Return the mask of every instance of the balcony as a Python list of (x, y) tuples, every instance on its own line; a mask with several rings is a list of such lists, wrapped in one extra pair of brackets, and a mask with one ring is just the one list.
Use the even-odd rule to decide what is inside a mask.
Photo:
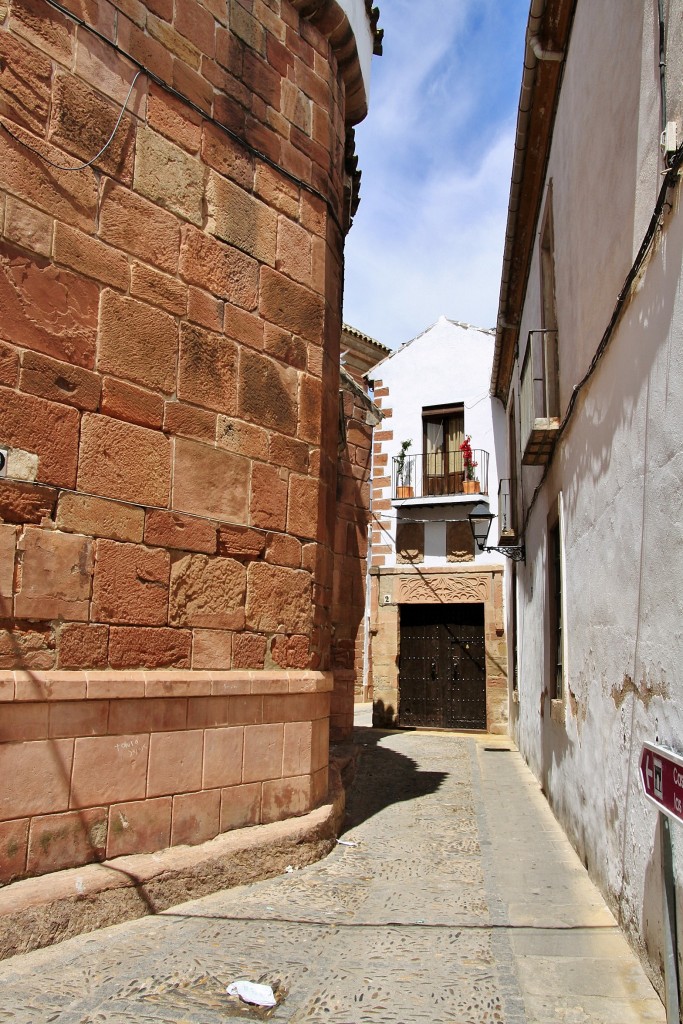
[(522, 366), (520, 405), (522, 460), (523, 465), (543, 465), (548, 462), (553, 451), (559, 428), (559, 408), (557, 358), (557, 330), (529, 331), (526, 350)]
[(471, 495), (471, 501), (488, 494), (488, 475), (489, 453), (482, 450), (473, 450), (473, 458), (476, 465), (473, 471), (474, 479), (467, 479), (462, 451), (405, 455), (401, 473), (401, 459), (394, 457), (392, 463), (392, 500), (418, 499), (422, 501), (433, 498), (442, 503), (445, 498), (460, 498)]
[(516, 513), (515, 498), (510, 479), (500, 479), (498, 493), (498, 513), (499, 531), (498, 546), (515, 545), (518, 539), (518, 534), (516, 522)]

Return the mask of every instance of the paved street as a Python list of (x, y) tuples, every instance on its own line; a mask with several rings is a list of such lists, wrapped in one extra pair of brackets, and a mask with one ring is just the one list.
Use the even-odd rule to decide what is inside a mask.
[[(507, 1024), (640, 1024), (664, 1021), (664, 1009), (547, 807), (530, 773), (502, 737), (470, 737), (440, 733), (381, 733), (363, 727), (356, 732), (363, 751), (349, 805), (345, 841), (327, 859), (311, 867), (182, 905), (161, 915), (117, 926), (0, 964), (0, 1023), (122, 1024), (135, 1021), (193, 1024), (217, 1024), (228, 1019), (365, 1024), (487, 1024), (492, 1021)], [(268, 982), (276, 989), (280, 1004), (270, 1011), (250, 1009), (224, 994), (227, 984), (239, 978)]]

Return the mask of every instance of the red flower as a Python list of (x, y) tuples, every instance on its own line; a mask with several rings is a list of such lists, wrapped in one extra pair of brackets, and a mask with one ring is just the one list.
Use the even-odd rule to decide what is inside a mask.
[(474, 478), (474, 470), (478, 464), (473, 457), (473, 452), (471, 444), (471, 435), (467, 435), (459, 447), (463, 455), (463, 464), (466, 477), (469, 481)]

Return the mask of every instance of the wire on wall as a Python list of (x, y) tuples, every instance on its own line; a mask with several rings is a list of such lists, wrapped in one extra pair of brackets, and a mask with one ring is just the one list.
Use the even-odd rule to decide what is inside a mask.
[(50, 166), (61, 171), (80, 171), (93, 165), (106, 151), (112, 143), (121, 122), (137, 79), (143, 74), (143, 70), (138, 70), (134, 77), (114, 127), (108, 139), (96, 155), (86, 162), (73, 166), (61, 165), (52, 161), (11, 131), (4, 122), (0, 121), (0, 124), (11, 138), (19, 144), (33, 153)]
[(524, 517), (524, 531), (526, 531), (531, 514), (539, 494), (553, 464), (559, 441), (571, 420), (579, 396), (592, 377), (606, 351), (626, 304), (633, 286), (654, 244), (658, 232), (662, 227), (662, 218), (667, 208), (672, 208), (668, 193), (679, 184), (679, 174), (683, 165), (683, 144), (675, 152), (672, 156), (670, 165), (665, 175), (651, 219), (636, 257), (619, 294), (611, 317), (589, 366), (583, 377), (574, 387), (564, 416), (559, 426), (556, 442), (551, 457), (545, 467), (541, 478), (533, 493), (529, 506)]
[[(42, 1), (91, 34), (112, 50), (128, 60), (139, 69), (138, 74), (143, 74), (168, 94), (174, 97), (221, 131), (260, 161), (278, 172), (298, 187), (322, 201), (340, 232), (344, 234), (343, 226), (331, 199), (315, 187), (285, 168), (202, 108), (187, 96), (163, 80), (145, 65), (56, 0), (44, 0)], [(51, 165), (61, 170), (82, 170), (98, 159), (101, 154), (111, 142), (118, 127), (118, 121), (112, 136), (101, 151), (81, 168)], [(52, 163), (47, 158), (17, 137), (0, 121), (1, 126), (21, 145), (35, 153), (38, 157), (47, 163)], [(132, 85), (120, 116), (122, 117), (132, 90)]]
[(667, 91), (666, 70), (667, 66), (666, 59), (666, 26), (664, 12), (664, 5), (663, 0), (658, 0), (659, 43), (659, 66), (661, 107), (661, 128), (664, 132), (667, 122)]

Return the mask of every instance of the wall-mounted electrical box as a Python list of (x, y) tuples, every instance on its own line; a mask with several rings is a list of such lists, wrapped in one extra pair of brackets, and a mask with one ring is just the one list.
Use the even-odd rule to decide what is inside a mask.
[(676, 121), (669, 121), (661, 135), (661, 139), (660, 144), (665, 157), (675, 152), (677, 148), (677, 125)]

